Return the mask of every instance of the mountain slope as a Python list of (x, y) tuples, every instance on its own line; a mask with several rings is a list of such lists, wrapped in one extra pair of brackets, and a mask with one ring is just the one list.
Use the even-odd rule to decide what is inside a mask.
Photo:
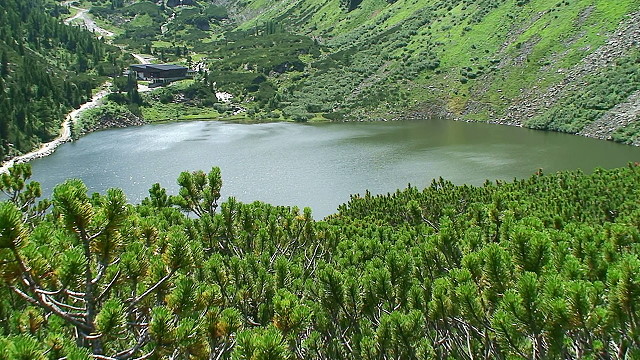
[[(556, 2), (541, 0), (310, 0), (226, 0), (157, 4), (146, 1), (121, 4), (121, 8), (107, 9), (103, 0), (94, 0), (93, 14), (125, 29), (114, 41), (156, 57), (162, 61), (183, 61), (189, 64), (197, 63), (202, 72), (198, 86), (206, 92), (221, 91), (232, 93), (237, 104), (247, 109), (246, 116), (255, 120), (287, 119), (295, 121), (385, 119), (432, 116), (445, 116), (465, 120), (486, 121), (580, 134), (631, 143), (639, 142), (636, 123), (640, 82), (639, 46), (640, 2), (633, 0), (563, 0)], [(148, 98), (147, 108), (155, 107), (153, 98)]]
[[(338, 76), (352, 79), (351, 85), (340, 83), (342, 99), (337, 108), (364, 108), (363, 113), (371, 115), (371, 105), (384, 103), (375, 97), (380, 92), (398, 92), (402, 102), (392, 100), (387, 108), (410, 105), (427, 112), (445, 112), (464, 119), (486, 120), (576, 133), (603, 115), (582, 119), (554, 119), (568, 114), (548, 114), (549, 108), (562, 99), (569, 99), (581, 87), (586, 75), (603, 77), (620, 59), (631, 58), (626, 70), (629, 76), (619, 81), (628, 87), (621, 99), (604, 104), (603, 114), (639, 90), (637, 78), (638, 66), (634, 59), (638, 50), (638, 11), (640, 3), (633, 1), (472, 1), (402, 0), (392, 3), (376, 0), (364, 0), (350, 11), (347, 5), (335, 1), (301, 0), (290, 2), (272, 2), (257, 0), (237, 5), (236, 19), (246, 19), (239, 28), (246, 29), (271, 21), (283, 24), (284, 28), (316, 38), (331, 49), (326, 58), (335, 60), (336, 55), (349, 53), (350, 60), (341, 62), (328, 74), (329, 78)], [(317, 84), (325, 85), (322, 71), (316, 71), (313, 62), (307, 69), (314, 80), (296, 84), (301, 94), (318, 94)], [(616, 84), (602, 84), (610, 91), (619, 92)], [(361, 72), (363, 76), (351, 76), (360, 67), (368, 67)], [(389, 112), (380, 106), (374, 106), (383, 116)], [(547, 121), (541, 123), (540, 116), (545, 116)], [(321, 95), (315, 100), (326, 101)], [(592, 135), (588, 129), (583, 134)]]

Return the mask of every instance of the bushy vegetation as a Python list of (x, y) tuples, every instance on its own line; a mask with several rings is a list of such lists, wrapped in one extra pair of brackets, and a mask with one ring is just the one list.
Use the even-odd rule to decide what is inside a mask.
[[(128, 46), (130, 50), (156, 55), (164, 61), (173, 61), (187, 55), (186, 46), (190, 47), (204, 39), (210, 38), (215, 30), (219, 29), (223, 21), (228, 18), (228, 13), (225, 7), (213, 4), (199, 4), (195, 2), (186, 2), (182, 5), (175, 3), (172, 7), (166, 6), (167, 1), (158, 3), (147, 1), (139, 1), (120, 5), (98, 0), (92, 0), (91, 13), (103, 21), (124, 31), (113, 39), (115, 43)], [(176, 53), (176, 49), (180, 49), (180, 53)]]
[[(560, 70), (570, 68), (603, 43), (628, 13), (638, 10), (639, 3), (633, 1), (585, 0), (550, 2), (545, 1), (463, 0), (422, 0), (405, 3), (384, 0), (356, 1), (298, 0), (294, 2), (229, 1), (222, 7), (216, 4), (188, 2), (171, 8), (154, 5), (163, 15), (154, 19), (146, 2), (111, 9), (131, 20), (124, 27), (131, 30), (115, 40), (142, 52), (154, 55), (161, 62), (198, 62), (208, 67), (207, 86), (216, 83), (217, 89), (231, 93), (249, 109), (261, 116), (278, 110), (287, 118), (297, 120), (327, 118), (332, 119), (396, 116), (408, 107), (421, 109), (437, 106), (433, 111), (475, 120), (489, 120), (498, 117), (529, 88), (545, 89), (562, 78)], [(601, 115), (602, 111), (578, 111), (578, 117), (567, 117), (574, 112), (563, 104), (530, 122), (531, 127), (573, 132)], [(606, 100), (614, 103), (622, 98), (609, 96)]]
[(227, 104), (219, 103), (216, 96), (214, 88), (202, 82), (198, 81), (185, 80), (147, 93), (142, 94), (142, 103), (140, 109), (143, 116), (146, 121), (151, 122), (173, 120), (212, 119), (217, 119), (223, 116), (230, 117), (234, 112), (234, 107)]
[(634, 165), (614, 170), (596, 170), (592, 175), (570, 172), (547, 175), (542, 173), (512, 183), (488, 182), (482, 187), (456, 186), (442, 179), (423, 190), (410, 188), (383, 196), (357, 195), (326, 220), (314, 221), (310, 209), (275, 207), (262, 203), (242, 204), (232, 198), (220, 203), (221, 171), (181, 173), (179, 195), (171, 196), (157, 183), (140, 205), (127, 204), (121, 189), (90, 195), (79, 180), (70, 180), (56, 187), (51, 199), (38, 201), (39, 185), (27, 182), (30, 172), (28, 165), (20, 165), (2, 177), (1, 188), (10, 197), (0, 205), (0, 267), (3, 274), (0, 292), (0, 355), (4, 358), (72, 359), (99, 358), (255, 358), (269, 353), (269, 359), (378, 358), (636, 358), (640, 352), (637, 324), (640, 285), (639, 268), (640, 215), (638, 211), (640, 168)]
[(612, 135), (612, 140), (622, 143), (638, 145), (640, 137), (640, 119), (636, 118), (636, 121), (631, 123), (616, 130)]
[(82, 113), (79, 119), (73, 124), (72, 133), (73, 138), (77, 138), (86, 133), (97, 129), (102, 128), (101, 123), (104, 122), (118, 122), (122, 119), (135, 115), (131, 113), (130, 107), (113, 101), (107, 101), (99, 107), (88, 109)]
[(228, 18), (229, 17), (228, 12), (226, 8), (222, 6), (214, 4), (209, 4), (204, 10), (204, 14), (210, 19), (214, 19), (218, 21), (220, 21)]
[[(277, 85), (279, 107), (287, 113), (335, 118), (344, 117), (344, 108), (351, 117), (368, 116), (389, 110), (403, 109), (410, 104), (439, 104), (445, 112), (472, 119), (495, 119), (528, 88), (544, 89), (563, 78), (557, 70), (570, 68), (602, 44), (606, 38), (628, 14), (638, 9), (638, 3), (631, 1), (562, 1), (555, 3), (540, 1), (418, 1), (403, 3), (393, 1), (333, 2), (318, 0), (299, 0), (293, 7), (284, 2), (268, 3), (258, 0), (233, 3), (246, 11), (241, 14), (260, 13), (254, 18), (239, 25), (248, 32), (272, 21), (285, 31), (312, 35), (323, 46), (321, 56), (304, 58), (305, 68), (300, 74), (268, 80)], [(326, 88), (341, 79), (349, 79), (337, 86)], [(330, 99), (333, 95), (340, 99), (338, 105)], [(323, 110), (313, 105), (321, 103)], [(323, 114), (329, 107), (333, 111)]]
[(205, 52), (211, 58), (216, 60), (210, 62), (211, 69), (219, 71), (236, 71), (240, 70), (253, 71), (267, 75), (272, 72), (281, 73), (289, 71), (304, 71), (304, 64), (300, 58), (301, 55), (309, 54), (313, 56), (318, 56), (320, 52), (320, 46), (308, 37), (284, 33), (261, 33), (257, 37), (250, 34), (236, 35), (237, 39), (233, 41), (225, 41), (218, 44), (201, 44), (193, 48), (197, 52)]

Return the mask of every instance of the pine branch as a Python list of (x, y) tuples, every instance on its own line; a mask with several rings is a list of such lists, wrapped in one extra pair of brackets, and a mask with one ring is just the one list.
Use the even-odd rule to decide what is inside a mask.
[(65, 289), (64, 292), (68, 295), (76, 298), (81, 300), (85, 297), (85, 293), (81, 292), (77, 292), (67, 289)]
[(58, 306), (72, 310), (78, 311), (82, 311), (82, 312), (86, 311), (86, 308), (77, 307), (60, 302), (54, 299), (55, 298), (48, 297), (49, 300)]
[(32, 304), (32, 305), (39, 306), (40, 304), (37, 300), (31, 297), (14, 286), (10, 286), (10, 289), (15, 292), (15, 293), (26, 301)]
[(171, 270), (171, 272), (161, 279), (158, 282), (148, 289), (142, 294), (136, 298), (134, 299), (129, 299), (124, 302), (131, 302), (128, 307), (126, 311), (129, 315), (133, 310), (135, 305), (158, 288), (159, 287), (174, 274), (177, 270), (178, 269), (173, 269), (175, 270)]
[(90, 356), (94, 358), (94, 359), (103, 360), (117, 360), (119, 359), (103, 355), (98, 355), (94, 354)]
[(23, 279), (28, 288), (35, 297), (31, 297), (14, 286), (13, 291), (26, 300), (30, 302), (30, 299), (35, 301), (34, 305), (38, 304), (40, 306), (51, 311), (73, 325), (74, 325), (83, 330), (91, 331), (86, 323), (79, 321), (56, 305), (47, 300), (46, 296), (40, 292), (42, 290), (37, 281), (35, 281), (29, 270), (19, 254), (16, 248), (13, 248), (12, 251), (17, 261), (22, 274)]
[(150, 352), (138, 358), (133, 359), (135, 360), (145, 360), (149, 358), (155, 354), (155, 349)]
[(92, 279), (91, 282), (94, 285), (98, 283), (102, 278), (105, 274), (107, 266), (107, 265), (102, 262), (101, 261), (98, 267), (98, 272), (95, 278)]
[(63, 293), (64, 288), (54, 291), (50, 291), (38, 288), (37, 290), (36, 288), (36, 292), (46, 295), (50, 296), (59, 295), (62, 291)]
[(83, 322), (76, 319), (77, 314), (71, 314), (60, 309), (60, 307), (46, 300), (42, 294), (34, 298), (25, 293), (21, 290), (13, 286), (11, 288), (15, 293), (28, 302), (34, 305), (42, 307), (50, 311), (59, 316), (64, 320), (73, 325), (85, 331), (89, 331), (89, 328), (86, 323)]
[[(115, 359), (128, 359), (131, 357), (144, 346), (148, 343), (149, 339), (148, 333), (148, 329), (139, 336), (137, 343), (129, 349), (120, 352), (115, 355)], [(149, 356), (149, 354), (146, 355)]]
[(121, 271), (119, 269), (118, 272), (116, 274), (107, 286), (98, 297), (97, 299), (98, 301), (102, 301), (108, 294), (120, 276), (121, 275)]

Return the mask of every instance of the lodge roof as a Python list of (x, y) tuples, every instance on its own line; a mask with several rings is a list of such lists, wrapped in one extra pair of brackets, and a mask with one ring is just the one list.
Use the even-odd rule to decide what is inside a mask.
[(135, 64), (130, 66), (130, 68), (141, 70), (148, 69), (146, 68), (157, 70), (176, 70), (187, 69), (187, 67), (182, 66), (178, 65), (168, 64)]

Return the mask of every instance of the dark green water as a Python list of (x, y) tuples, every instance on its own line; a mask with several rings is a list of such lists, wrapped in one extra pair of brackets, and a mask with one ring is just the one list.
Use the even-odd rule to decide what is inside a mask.
[(482, 184), (485, 179), (510, 179), (528, 177), (541, 167), (546, 173), (577, 168), (589, 173), (596, 167), (609, 168), (623, 166), (629, 162), (640, 161), (640, 148), (575, 136), (503, 126), (435, 120), (409, 122), (325, 124), (309, 125), (286, 123), (258, 124), (239, 124), (213, 121), (162, 124), (97, 132), (62, 146), (51, 156), (33, 161), (34, 179), (42, 183), (46, 195), (50, 194), (52, 187), (70, 177), (82, 178), (91, 191), (101, 192), (111, 187), (123, 188), (132, 202), (138, 202), (147, 195), (152, 183), (159, 182), (173, 194), (177, 192), (176, 179), (181, 171), (201, 169), (207, 171), (213, 166), (220, 166), (223, 177), (223, 198), (233, 196), (244, 202), (259, 200), (278, 205), (310, 206), (317, 219), (335, 212), (337, 206), (349, 200), (349, 195), (369, 190), (373, 193), (387, 193), (410, 184), (423, 187), (440, 176), (455, 183)]

